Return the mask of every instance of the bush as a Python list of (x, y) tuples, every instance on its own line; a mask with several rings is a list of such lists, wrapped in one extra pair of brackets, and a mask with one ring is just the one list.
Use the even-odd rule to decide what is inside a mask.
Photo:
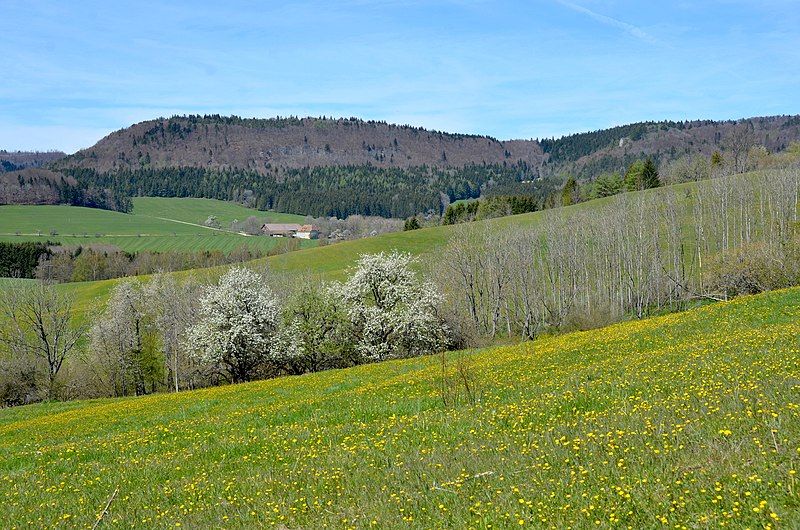
[(37, 382), (37, 372), (35, 366), (23, 364), (15, 360), (4, 362), (0, 367), (0, 408), (12, 406), (22, 405), (34, 402), (40, 399)]
[(796, 238), (781, 245), (768, 246), (764, 243), (752, 243), (720, 254), (711, 261), (709, 267), (708, 288), (722, 294), (727, 298), (740, 295), (755, 294), (765, 291), (789, 287), (800, 283), (800, 247)]
[(343, 368), (359, 364), (360, 358), (356, 351), (352, 330), (345, 309), (338, 298), (333, 296), (325, 286), (308, 282), (291, 295), (284, 311), (284, 325), (279, 335), (281, 342), (280, 349), (292, 352), (287, 359), (285, 368), (289, 373), (298, 374), (336, 368)]

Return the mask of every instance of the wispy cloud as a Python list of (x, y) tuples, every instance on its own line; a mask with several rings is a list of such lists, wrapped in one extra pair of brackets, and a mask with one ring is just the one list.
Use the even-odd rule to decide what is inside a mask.
[(612, 17), (598, 13), (585, 7), (563, 0), (555, 0), (560, 4), (574, 11), (584, 14), (597, 21), (605, 25), (617, 28), (622, 30), (634, 37), (649, 43), (654, 44), (658, 43), (657, 39), (643, 30), (639, 27)]

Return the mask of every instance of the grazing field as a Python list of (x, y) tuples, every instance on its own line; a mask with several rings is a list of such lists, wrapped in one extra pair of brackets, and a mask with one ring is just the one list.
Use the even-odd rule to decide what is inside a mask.
[(140, 216), (160, 217), (198, 224), (202, 224), (210, 215), (215, 215), (224, 228), (228, 228), (230, 223), (235, 220), (243, 221), (250, 216), (255, 216), (260, 219), (267, 218), (272, 222), (283, 223), (305, 223), (306, 217), (302, 215), (257, 210), (234, 203), (212, 199), (193, 198), (137, 197), (132, 199), (133, 205), (133, 214)]
[[(67, 245), (108, 244), (129, 252), (148, 251), (192, 251), (219, 250), (227, 253), (241, 246), (264, 250), (272, 249), (279, 241), (265, 237), (250, 237), (226, 231), (214, 230), (199, 225), (211, 215), (216, 215), (224, 227), (237, 218), (242, 220), (252, 215), (262, 218), (272, 216), (272, 212), (262, 212), (226, 202), (206, 199), (152, 198), (135, 198), (133, 214), (128, 214), (96, 209), (67, 206), (22, 206), (16, 205), (0, 206), (0, 241), (54, 240)], [(301, 222), (305, 217), (289, 214), (277, 214), (283, 222)], [(303, 247), (315, 246), (316, 242), (300, 241)]]
[(39, 232), (44, 236), (52, 238), (51, 231), (55, 231), (58, 236), (64, 235), (91, 236), (99, 234), (134, 236), (141, 234), (148, 235), (197, 234), (199, 231), (197, 227), (151, 218), (98, 209), (61, 205), (49, 206), (7, 205), (0, 207), (0, 231), (5, 235), (15, 235), (17, 231), (27, 236)]
[(177, 394), (26, 406), (0, 412), (0, 498), (7, 528), (90, 528), (113, 495), (102, 524), (109, 527), (190, 528), (502, 528), (531, 526), (549, 528), (708, 528), (796, 528), (800, 526), (800, 347), (800, 290), (795, 289), (739, 299), (681, 313), (468, 354), (447, 353), (447, 379), (452, 382), (456, 359), (461, 357), (472, 380), (472, 398), (445, 406), (441, 398), (441, 357), (427, 357)]
[[(173, 251), (180, 252), (219, 251), (227, 253), (244, 246), (254, 249), (267, 251), (275, 247), (280, 241), (275, 238), (259, 237), (246, 237), (235, 234), (222, 232), (204, 232), (193, 234), (159, 235), (110, 235), (97, 237), (91, 236), (41, 236), (40, 241), (56, 241), (64, 245), (112, 245), (124, 251), (133, 253), (142, 251), (161, 252)], [(0, 241), (12, 242), (26, 240), (35, 240), (35, 238), (17, 238), (13, 236), (1, 236)], [(316, 242), (304, 240), (300, 242), (300, 248), (309, 248), (315, 246)]]

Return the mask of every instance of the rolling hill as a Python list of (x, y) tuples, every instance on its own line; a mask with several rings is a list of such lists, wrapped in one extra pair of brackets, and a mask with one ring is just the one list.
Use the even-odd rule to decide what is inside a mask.
[(416, 127), (355, 119), (306, 118), (245, 119), (233, 116), (177, 116), (142, 122), (112, 133), (93, 146), (55, 162), (55, 167), (91, 169), (101, 173), (126, 169), (192, 167), (251, 170), (267, 176), (278, 168), (290, 168), (370, 165), (380, 167), (410, 168), (419, 166), (460, 167), (471, 164), (524, 164), (537, 173), (543, 163), (555, 170), (572, 163), (579, 172), (603, 159), (616, 161), (620, 166), (613, 169), (624, 170), (624, 160), (647, 156), (659, 160), (697, 153), (708, 155), (721, 148), (733, 128), (744, 126), (752, 132), (752, 142), (778, 152), (800, 138), (800, 116), (774, 116), (725, 121), (643, 122), (544, 140), (498, 140), (487, 136), (439, 132)]
[(273, 172), (273, 167), (293, 168), (331, 166), (373, 165), (378, 167), (461, 166), (472, 163), (502, 164), (523, 161), (534, 166), (541, 160), (542, 152), (536, 142), (512, 142), (508, 144), (486, 136), (447, 133), (406, 126), (352, 119), (298, 118), (244, 119), (236, 117), (204, 116), (187, 116), (146, 121), (110, 134), (91, 147), (80, 151), (58, 162), (57, 167), (74, 167), (106, 172), (122, 169), (188, 167), (253, 170), (263, 175)]
[(355, 119), (297, 118), (252, 119), (215, 116), (180, 116), (143, 122), (110, 134), (97, 144), (53, 163), (51, 167), (75, 178), (81, 185), (127, 196), (207, 197), (253, 204), (261, 209), (343, 217), (352, 214), (406, 217), (422, 212), (441, 212), (449, 202), (490, 194), (528, 194), (544, 203), (560, 185), (565, 172), (587, 179), (609, 171), (623, 172), (634, 161), (648, 156), (660, 164), (690, 155), (710, 156), (716, 150), (733, 150), (731, 138), (742, 137), (748, 145), (761, 145), (778, 152), (800, 138), (800, 117), (779, 116), (730, 121), (644, 122), (554, 139), (502, 141), (484, 136), (447, 133)]
[[(797, 346), (800, 290), (793, 288), (671, 315), (472, 353), (449, 353), (444, 357), (427, 357), (189, 392), (134, 398), (39, 404), (0, 411), (0, 492), (5, 520), (29, 527), (87, 528), (98, 520), (111, 527), (443, 528), (455, 526), (577, 528), (735, 527), (792, 528), (800, 525), (796, 470), (800, 446), (800, 351)], [(471, 397), (445, 407), (441, 394), (442, 380), (451, 381), (456, 365), (466, 366), (474, 384)]]

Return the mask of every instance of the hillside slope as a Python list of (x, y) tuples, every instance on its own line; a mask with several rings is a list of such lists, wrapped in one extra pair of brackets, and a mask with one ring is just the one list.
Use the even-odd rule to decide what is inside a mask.
[[(452, 237), (465, 229), (499, 233), (508, 228), (531, 229), (541, 225), (548, 215), (558, 215), (568, 219), (581, 214), (593, 212), (612, 204), (619, 196), (598, 199), (562, 208), (491, 219), (468, 224), (439, 226), (410, 231), (382, 234), (374, 237), (342, 242), (326, 246), (317, 246), (249, 262), (252, 267), (267, 267), (274, 274), (306, 275), (327, 280), (342, 280), (361, 254), (395, 250), (406, 252), (418, 257), (422, 263), (430, 263), (443, 258), (444, 249)], [(77, 308), (83, 314), (104, 303), (111, 290), (120, 280), (104, 280), (100, 281), (62, 284), (58, 288), (73, 294), (77, 300)], [(687, 183), (634, 193), (657, 196), (664, 193), (675, 193), (679, 201), (687, 201), (697, 183)], [(170, 273), (179, 278), (190, 276), (202, 281), (213, 281), (223, 273), (226, 266)], [(143, 238), (129, 238), (122, 241), (132, 244)], [(167, 203), (178, 202), (185, 199), (168, 199)], [(213, 241), (222, 241), (221, 236), (207, 236), (219, 238)], [(166, 236), (165, 243), (175, 239)], [(261, 238), (247, 238), (247, 240), (261, 240)]]
[[(441, 399), (441, 357), (428, 357), (184, 393), (137, 398), (33, 405), (0, 411), (0, 490), (5, 520), (13, 527), (89, 528), (112, 498), (104, 523), (114, 527), (336, 528), (545, 527), (735, 527), (794, 528), (800, 526), (796, 471), (800, 450), (800, 356), (796, 338), (800, 330), (800, 289), (791, 289), (714, 305), (691, 311), (466, 355), (476, 399), (445, 407)], [(446, 354), (448, 381), (458, 354)]]

